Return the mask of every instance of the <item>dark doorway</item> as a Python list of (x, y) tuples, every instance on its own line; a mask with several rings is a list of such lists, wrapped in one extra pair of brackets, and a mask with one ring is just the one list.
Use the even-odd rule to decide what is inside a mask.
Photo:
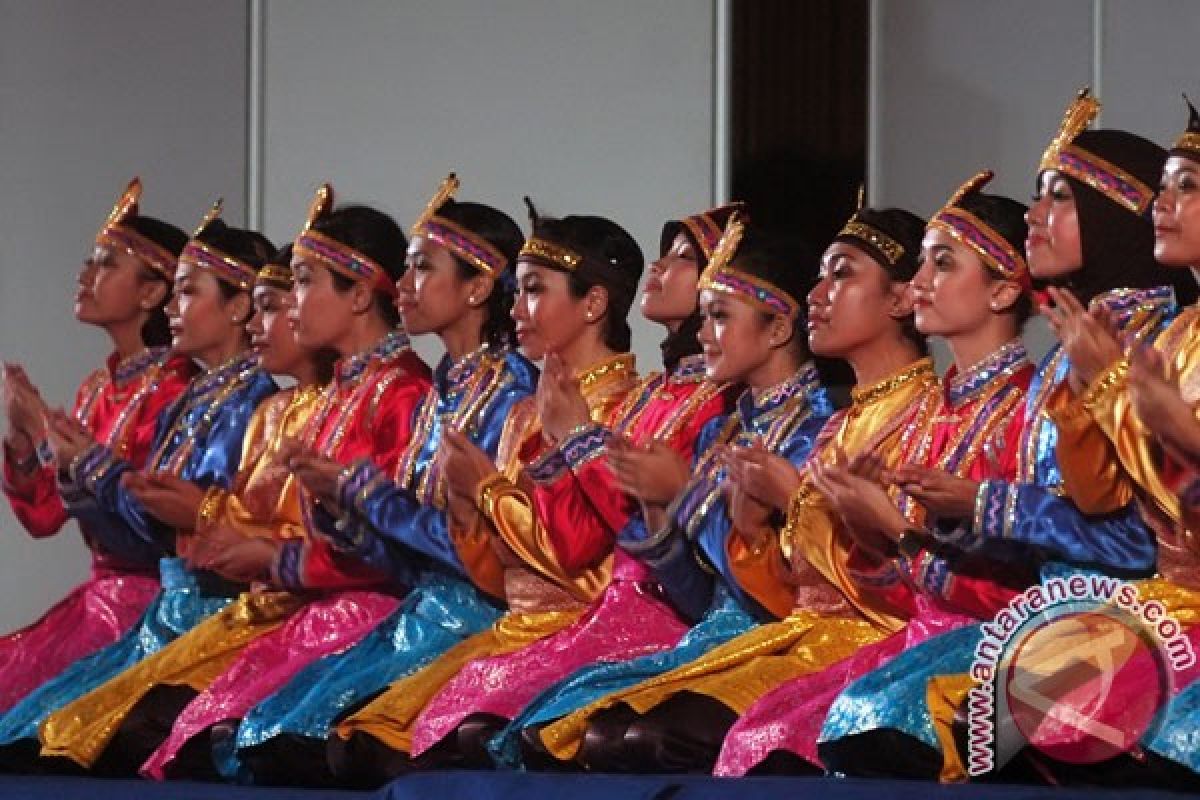
[[(866, 168), (869, 10), (867, 0), (732, 0), (731, 107), (732, 117), (732, 196), (748, 202), (753, 222), (778, 233), (799, 237), (817, 251), (827, 245), (853, 211)], [(850, 371), (823, 364), (828, 379), (838, 384), (853, 383)]]

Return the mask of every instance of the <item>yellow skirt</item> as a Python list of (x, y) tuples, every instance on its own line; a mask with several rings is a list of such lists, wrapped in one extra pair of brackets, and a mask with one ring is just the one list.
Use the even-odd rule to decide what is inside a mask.
[[(958, 710), (965, 704), (968, 693), (975, 683), (968, 674), (934, 676), (928, 681), (926, 699), (943, 755), (943, 764), (939, 779), (947, 783), (965, 781), (968, 776), (953, 737), (952, 725)], [(1200, 591), (1180, 586), (1160, 578), (1155, 578), (1137, 582), (1140, 604), (1155, 600), (1164, 606), (1169, 614), (1187, 628), (1200, 622)]]
[(420, 713), (445, 685), (468, 663), (474, 660), (513, 652), (564, 629), (579, 618), (581, 610), (534, 613), (511, 613), (504, 616), (490, 629), (466, 639), (448, 650), (426, 667), (391, 684), (387, 690), (337, 726), (335, 734), (348, 740), (356, 731), (368, 734), (394, 750), (406, 753), (411, 752), (411, 731)]
[(301, 604), (300, 597), (286, 592), (258, 592), (242, 594), (231, 604), (164, 648), (87, 694), (51, 714), (43, 721), (39, 731), (43, 755), (65, 757), (89, 769), (105, 750), (121, 723), (141, 699), (156, 685), (186, 685), (199, 692), (208, 687), (252, 641), (280, 626)]
[(642, 715), (679, 692), (687, 691), (712, 697), (740, 714), (761, 696), (787, 681), (822, 669), (848, 657), (861, 647), (882, 639), (887, 634), (861, 618), (823, 617), (810, 611), (797, 611), (780, 621), (759, 626), (714, 649), (697, 660), (594, 702), (543, 728), (540, 735), (547, 749), (560, 760), (571, 760), (577, 755), (590, 719), (595, 713), (623, 702)]

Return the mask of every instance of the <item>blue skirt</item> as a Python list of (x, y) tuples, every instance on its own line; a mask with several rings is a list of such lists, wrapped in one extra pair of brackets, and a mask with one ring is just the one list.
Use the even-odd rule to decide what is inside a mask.
[(396, 611), (362, 640), (348, 650), (322, 658), (297, 673), (283, 688), (251, 709), (240, 724), (236, 740), (216, 749), (214, 756), (218, 768), (227, 779), (248, 782), (254, 780), (238, 758), (237, 750), (258, 746), (279, 735), (295, 735), (324, 740), (339, 716), (399, 679), (426, 666), (455, 644), (491, 626), (500, 614), (471, 583), (439, 573), (424, 573)]

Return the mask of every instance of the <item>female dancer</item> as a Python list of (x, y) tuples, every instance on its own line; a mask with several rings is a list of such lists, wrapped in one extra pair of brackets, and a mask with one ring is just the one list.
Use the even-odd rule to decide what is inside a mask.
[[(610, 552), (617, 533), (636, 509), (636, 501), (624, 492), (606, 459), (598, 456), (618, 438), (636, 447), (669, 448), (689, 459), (696, 438), (713, 417), (724, 410), (726, 400), (719, 385), (706, 382), (696, 334), (699, 324), (697, 301), (699, 276), (718, 242), (724, 223), (737, 207), (724, 206), (665, 224), (662, 232), (659, 259), (653, 263), (641, 303), (644, 315), (667, 328), (668, 336), (662, 347), (666, 372), (652, 374), (638, 385), (604, 425), (588, 423), (587, 407), (573, 382), (547, 378), (539, 390), (544, 402), (543, 430), (559, 440), (554, 448), (569, 459), (568, 464), (536, 487), (533, 498), (544, 521), (558, 560), (570, 568), (581, 568)], [(447, 702), (447, 726), (459, 729), (455, 746), (463, 762), (490, 764), (486, 743), (536, 693), (582, 664), (636, 656), (647, 650), (671, 647), (687, 628), (672, 608), (651, 590), (653, 581), (643, 566), (618, 549), (615, 553), (612, 581), (593, 607), (570, 627), (516, 652), (471, 663), (472, 670), (513, 669), (523, 680), (487, 694), (480, 709), (465, 705), (480, 698), (453, 691), (459, 677), (438, 695)], [(356, 783), (379, 783), (408, 765), (402, 755), (409, 747), (407, 731), (388, 716), (384, 699), (343, 722), (331, 742), (333, 762), (343, 777)], [(675, 476), (670, 472), (661, 477), (671, 495)], [(510, 740), (509, 756), (519, 758), (515, 741)]]
[[(258, 405), (277, 388), (249, 348), (245, 325), (251, 310), (250, 291), (257, 271), (275, 249), (258, 233), (228, 227), (220, 220), (218, 203), (183, 250), (175, 277), (175, 293), (167, 308), (174, 351), (203, 363), (208, 369), (193, 379), (179, 399), (159, 418), (152, 454), (143, 466), (146, 473), (165, 472), (204, 487), (228, 487), (233, 480), (247, 423)], [(162, 588), (135, 627), (115, 643), (80, 660), (34, 691), (0, 718), (0, 749), (25, 761), (37, 751), (38, 726), (52, 711), (67, 705), (153, 653), (227, 604), (241, 587), (207, 571), (190, 569), (178, 554), (187, 552), (193, 513), (185, 522), (155, 518), (137, 499), (134, 489), (149, 482), (122, 453), (94, 440), (91, 433), (60, 411), (50, 416), (49, 440), (60, 470), (60, 490), (67, 508), (80, 507), (108, 521), (100, 533), (105, 546), (119, 553), (162, 558), (159, 565)]]
[[(170, 353), (166, 312), (179, 254), (187, 240), (186, 234), (167, 223), (138, 213), (142, 184), (135, 177), (113, 209), (79, 275), (75, 307), (76, 320), (105, 330), (113, 349), (104, 367), (85, 378), (76, 395), (72, 415), (106, 446), (123, 454), (137, 468), (149, 457), (157, 416), (180, 395), (195, 371), (188, 357)], [(0, 639), (0, 714), (28, 693), (75, 661), (115, 641), (136, 622), (158, 590), (156, 558), (125, 558), (104, 548), (93, 528), (104, 520), (77, 508), (75, 514), (92, 557), (91, 577), (31, 625)], [(4, 399), (8, 430), (5, 437), (4, 488), (15, 515), (34, 538), (45, 538), (57, 534), (70, 517), (57, 491), (53, 465), (39, 460), (38, 446), (45, 441), (45, 403), (22, 367), (9, 364), (4, 369)]]

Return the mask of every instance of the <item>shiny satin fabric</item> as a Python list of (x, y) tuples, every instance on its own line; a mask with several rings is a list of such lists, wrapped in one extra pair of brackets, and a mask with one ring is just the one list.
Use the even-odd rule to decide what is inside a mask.
[[(39, 725), (56, 709), (73, 702), (158, 650), (230, 602), (239, 589), (209, 573), (192, 573), (181, 558), (168, 557), (159, 562), (161, 590), (132, 629), (114, 643), (77, 662), (33, 692), (0, 719), (0, 743), (36, 738)], [(147, 461), (147, 468), (168, 470), (203, 487), (231, 485), (247, 424), (260, 403), (275, 392), (276, 386), (253, 357), (242, 355), (193, 379), (180, 399), (158, 419), (154, 453)], [(173, 551), (174, 534), (144, 512), (139, 503), (121, 485), (121, 477), (133, 468), (133, 463), (121, 457), (121, 448), (97, 443), (72, 466), (69, 484), (59, 485), (68, 509), (80, 508), (111, 521), (104, 529), (94, 528), (106, 547), (119, 551)]]
[[(253, 747), (281, 734), (295, 734), (322, 740), (327, 738), (336, 718), (387, 685), (423, 667), (463, 639), (489, 627), (500, 614), (471, 584), (436, 571), (422, 576), (393, 613), (348, 650), (321, 658), (295, 674), (283, 687), (246, 712), (233, 745), (236, 749)], [(234, 751), (214, 753), (218, 767), (227, 778), (247, 782), (253, 779)]]
[[(574, 444), (585, 437), (578, 435), (558, 449), (570, 455), (568, 466), (537, 486), (533, 499), (554, 543), (559, 560), (580, 567), (612, 550), (617, 532), (636, 507), (620, 489), (603, 453), (611, 436), (619, 435), (639, 444), (662, 440), (689, 462), (697, 436), (728, 404), (723, 388), (706, 383), (702, 357), (683, 358), (672, 373), (646, 378), (614, 411), (605, 425), (592, 428), (587, 447)], [(501, 682), (502, 688), (479, 697), (480, 706), (470, 709), (512, 719), (540, 692), (577, 669), (595, 663), (634, 658), (674, 646), (689, 627), (657, 592), (652, 575), (645, 566), (617, 547), (611, 583), (581, 618), (566, 628), (516, 652), (471, 665), (468, 669), (493, 675), (516, 674), (520, 679)], [(441, 712), (445, 718), (419, 731), (416, 755), (426, 749), (439, 733), (460, 723), (463, 706), (451, 700)], [(509, 737), (508, 760), (514, 764), (520, 760), (515, 736)], [(394, 748), (409, 736), (404, 730), (400, 738), (383, 740)], [(425, 722), (438, 716), (433, 707), (421, 717)], [(596, 509), (596, 517), (588, 518), (578, 511)], [(353, 731), (353, 717), (338, 730)], [(451, 697), (447, 691), (439, 699)]]
[[(611, 552), (597, 565), (573, 569), (557, 557), (552, 535), (529, 497), (537, 490), (520, 467), (529, 464), (543, 465), (563, 455), (545, 446), (537, 419), (525, 418), (526, 429), (509, 435), (502, 449), (496, 461), (505, 477), (483, 515), (495, 530), (494, 553), (502, 571), (508, 612), (490, 631), (482, 632), (444, 656), (445, 661), (394, 684), (363, 710), (381, 740), (415, 747), (414, 756), (441, 739), (470, 712), (515, 705), (514, 713), (521, 706), (509, 698), (520, 691), (521, 680), (511, 678), (515, 668), (519, 672), (520, 659), (499, 658), (568, 628), (608, 584), (612, 561)], [(579, 380), (593, 423), (605, 422), (634, 386), (633, 361), (630, 355), (619, 355), (583, 371)]]
[[(241, 718), (260, 700), (279, 690), (305, 665), (354, 645), (379, 625), (399, 604), (399, 598), (371, 590), (346, 590), (305, 602), (298, 596), (286, 593), (270, 593), (279, 597), (280, 612), (271, 616), (280, 621), (273, 625), (262, 624), (261, 635), (242, 635), (243, 645), (234, 649), (205, 685), (189, 684), (201, 693), (179, 714), (168, 737), (143, 765), (141, 772), (144, 777), (163, 780), (165, 769), (187, 741), (218, 722)], [(246, 621), (233, 627), (238, 633), (255, 627)]]
[[(432, 703), (448, 685), (459, 686), (477, 696), (488, 696), (521, 679), (510, 671), (494, 668), (495, 657), (516, 651), (568, 627), (579, 619), (580, 611), (576, 609), (504, 614), (491, 628), (463, 641), (443, 654), (429, 666), (393, 684), (381, 695), (339, 727), (338, 734), (345, 737), (357, 730), (365, 731), (394, 749), (418, 755), (442, 737), (433, 738), (441, 728), (455, 723), (436, 717), (427, 721), (422, 739), (420, 723), (426, 721), (425, 712), (439, 710)], [(461, 718), (451, 711), (454, 721)]]
[[(818, 740), (910, 724), (912, 715), (929, 717), (924, 705), (924, 685), (930, 669), (942, 655), (937, 638), (922, 647), (928, 638), (971, 624), (975, 619), (968, 611), (1010, 597), (1013, 591), (978, 578), (960, 581), (954, 574), (934, 581), (929, 571), (901, 586), (907, 594), (910, 583), (923, 591), (912, 595), (913, 613), (905, 628), (819, 671), (784, 682), (759, 698), (729, 730), (715, 769), (719, 775), (743, 774), (774, 750), (786, 750), (818, 765)], [(1017, 459), (1011, 448), (1001, 449), (996, 443), (1020, 441), (1026, 415), (1024, 388), (1029, 385), (1033, 368), (1016, 362), (1016, 368), (992, 372), (987, 366), (975, 390), (952, 402), (949, 389), (944, 404), (932, 417), (925, 445), (913, 438), (900, 459), (943, 468), (978, 481), (992, 479), (1011, 481), (1016, 477)], [(1010, 394), (1017, 389), (1020, 402), (1010, 412), (999, 411), (992, 399)], [(997, 415), (997, 425), (977, 424), (988, 412)], [(973, 444), (957, 435), (962, 431), (974, 431), (979, 440)], [(962, 603), (980, 588), (988, 599)], [(949, 639), (942, 645), (959, 656)], [(947, 379), (949, 388), (955, 385), (953, 372)], [(960, 458), (952, 457), (957, 448), (966, 454)], [(917, 701), (912, 700), (914, 690), (920, 690)]]
[[(285, 620), (246, 637), (241, 649), (202, 686), (193, 686), (200, 692), (179, 714), (167, 738), (143, 765), (143, 775), (161, 779), (167, 766), (190, 739), (222, 721), (241, 718), (249, 709), (284, 686), (295, 674), (318, 659), (351, 648), (399, 607), (399, 598), (384, 589), (384, 574), (333, 551), (305, 517), (305, 497), (287, 470), (275, 496), (274, 511), (251, 521), (268, 537), (285, 539), (285, 549), (299, 543), (302, 556), (297, 569), (275, 569), (278, 583), (298, 593)], [(428, 391), (427, 369), (408, 347), (407, 338), (394, 333), (368, 352), (339, 363), (333, 384), (293, 416), (304, 419), (297, 436), (317, 452), (344, 464), (359, 460), (385, 472), (394, 472), (401, 456), (413, 446), (410, 420)], [(280, 475), (282, 471), (277, 449), (265, 449), (250, 474)], [(306, 585), (315, 576), (318, 585)]]
[(90, 768), (99, 758), (115, 734), (121, 722), (150, 689), (157, 685), (187, 686), (199, 692), (218, 676), (249, 641), (281, 623), (297, 607), (297, 601), (288, 593), (268, 592), (264, 593), (245, 593), (165, 647), (154, 652), (94, 690), (57, 710), (44, 721), (40, 730), (43, 756), (67, 757), (84, 768)]
[[(279, 625), (299, 604), (284, 593), (250, 593), (241, 595), (234, 603), (139, 663), (51, 715), (42, 726), (43, 754), (70, 758), (86, 769), (96, 762), (125, 717), (153, 687), (160, 684), (189, 686), (198, 692), (206, 688), (248, 642)], [(302, 536), (300, 503), (294, 479), (282, 466), (279, 454), (288, 441), (299, 438), (323, 399), (321, 387), (308, 387), (298, 390), (285, 390), (266, 399), (256, 408), (246, 428), (238, 473), (233, 482), (233, 491), (224, 495), (214, 522), (247, 537), (282, 538)], [(186, 535), (189, 543), (204, 532)]]
[(37, 686), (56, 675), (72, 663), (115, 642), (137, 622), (159, 591), (159, 583), (155, 577), (137, 574), (111, 574), (98, 573), (74, 589), (33, 624), (0, 639), (0, 710), (0, 714), (6, 712)]
[(644, 711), (671, 693), (657, 693), (658, 681), (674, 690), (688, 687), (672, 682), (670, 677), (685, 673), (688, 664), (747, 631), (766, 614), (738, 583), (726, 548), (730, 527), (725, 495), (721, 490), (725, 468), (713, 457), (720, 445), (732, 443), (746, 445), (754, 438), (798, 467), (805, 462), (833, 412), (811, 366), (804, 365), (789, 379), (770, 389), (742, 393), (735, 411), (697, 444), (694, 477), (672, 508), (673, 520), (665, 538), (650, 534), (641, 518), (633, 519), (618, 539), (648, 565), (661, 582), (678, 586), (664, 588), (674, 605), (683, 599), (691, 608), (703, 601), (707, 607), (694, 629), (670, 650), (624, 662), (586, 667), (547, 690), (522, 715), (528, 726), (548, 721), (539, 734), (553, 755), (566, 761), (577, 755), (590, 715), (633, 696), (650, 700)]
[[(121, 557), (105, 549), (95, 527), (110, 524), (103, 514), (76, 509), (75, 516), (92, 557), (92, 575), (33, 623), (0, 639), (0, 714), (8, 710), (25, 695), (76, 661), (114, 642), (138, 620), (158, 590), (156, 557), (141, 561)], [(122, 361), (113, 353), (104, 367), (86, 378), (77, 392), (72, 414), (97, 438), (139, 468), (146, 461), (153, 443), (157, 416), (180, 396), (196, 369), (188, 359), (171, 355), (165, 348), (154, 348)], [(3, 489), (17, 518), (34, 539), (56, 536), (71, 517), (59, 494), (52, 465), (39, 465), (30, 475), (22, 474), (5, 458)]]
[(612, 705), (606, 700), (611, 697), (615, 703), (624, 693), (646, 682), (690, 663), (730, 640), (753, 629), (759, 622), (723, 585), (718, 584), (711, 609), (670, 649), (631, 660), (595, 664), (584, 667), (547, 689), (524, 710), (521, 716), (526, 727), (545, 725), (541, 733), (542, 742), (557, 759), (568, 761), (578, 754), (591, 714)]
[(51, 680), (41, 685), (0, 718), (0, 745), (7, 745), (23, 739), (38, 739), (40, 725), (50, 714), (74, 701), (143, 660), (227, 605), (232, 599), (231, 593), (216, 587), (202, 585), (197, 575), (188, 570), (180, 559), (163, 559), (160, 565), (161, 589), (135, 626), (113, 644), (75, 662)]

